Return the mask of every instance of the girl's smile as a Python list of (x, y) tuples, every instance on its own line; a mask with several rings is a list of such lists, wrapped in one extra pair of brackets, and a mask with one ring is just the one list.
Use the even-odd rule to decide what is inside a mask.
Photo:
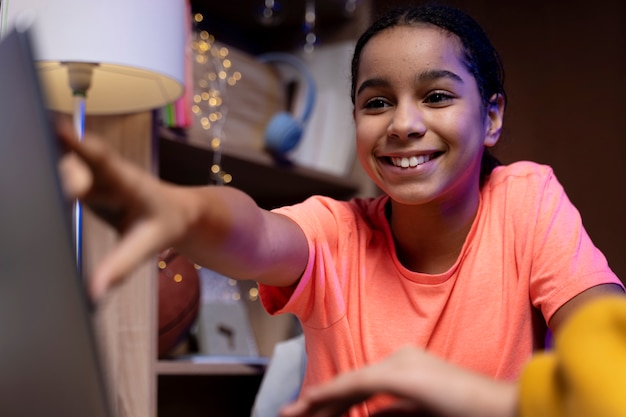
[(391, 163), (396, 166), (404, 168), (414, 168), (418, 166), (422, 165), (437, 157), (440, 153), (436, 152), (434, 153), (422, 154), (415, 156), (415, 155), (408, 157), (391, 157)]

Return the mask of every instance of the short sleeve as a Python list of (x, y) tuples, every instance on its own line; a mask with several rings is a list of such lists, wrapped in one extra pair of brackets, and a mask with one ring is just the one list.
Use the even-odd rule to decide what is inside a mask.
[(541, 170), (529, 177), (528, 185), (529, 189), (524, 194), (528, 200), (522, 206), (534, 216), (528, 224), (530, 228), (529, 242), (532, 256), (530, 294), (534, 306), (541, 310), (545, 318), (548, 322), (552, 316), (565, 302), (584, 291), (596, 285), (608, 283), (622, 284), (609, 267), (607, 260), (600, 250), (595, 246), (584, 227), (580, 213), (568, 198), (563, 188), (550, 168), (543, 166)]
[(275, 212), (288, 216), (302, 228), (309, 246), (309, 256), (306, 268), (296, 287), (281, 288), (264, 285), (259, 285), (261, 300), (265, 308), (270, 314), (291, 313), (299, 317), (303, 322), (307, 321), (314, 316), (316, 321), (307, 323), (315, 327), (325, 327), (330, 325), (345, 313), (345, 301), (343, 297), (344, 281), (350, 277), (346, 271), (354, 258), (350, 253), (351, 244), (349, 242), (354, 236), (355, 225), (357, 216), (354, 202), (343, 202), (321, 196), (314, 196), (296, 205), (275, 210)]

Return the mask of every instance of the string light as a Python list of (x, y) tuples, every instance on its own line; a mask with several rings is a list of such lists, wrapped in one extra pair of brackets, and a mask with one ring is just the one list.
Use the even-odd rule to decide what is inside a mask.
[(315, 0), (307, 0), (305, 6), (304, 25), (303, 23), (305, 38), (305, 42), (303, 48), (305, 53), (309, 54), (313, 52), (317, 41), (317, 37), (315, 33), (316, 17), (316, 13)]
[(357, 4), (357, 0), (346, 0), (344, 7), (345, 12), (347, 16), (353, 16), (356, 11)]
[(282, 20), (280, 12), (282, 8), (281, 3), (276, 0), (264, 0), (263, 5), (260, 9), (258, 18), (261, 24), (268, 26), (274, 26), (280, 23), (281, 19)]
[[(228, 111), (227, 103), (224, 97), (227, 88), (235, 86), (241, 78), (241, 73), (232, 69), (232, 61), (228, 58), (229, 52), (228, 48), (217, 44), (213, 35), (204, 30), (194, 31), (194, 38), (192, 44), (192, 50), (194, 54), (194, 77), (196, 81), (193, 98), (192, 111), (202, 129), (208, 132), (211, 138), (209, 143), (213, 153), (213, 159), (210, 169), (210, 175), (213, 182), (219, 185), (227, 184), (232, 181), (232, 176), (224, 171), (221, 166), (222, 144), (225, 137), (223, 127)], [(203, 19), (202, 14), (198, 13), (194, 15), (194, 22), (198, 25)]]
[(258, 288), (253, 288), (250, 288), (248, 294), (248, 298), (252, 301), (256, 301), (259, 297), (259, 292)]
[(160, 254), (157, 264), (158, 269), (163, 273), (165, 277), (172, 280), (177, 283), (181, 283), (184, 279), (183, 275), (179, 272), (175, 272), (169, 269), (170, 264), (169, 266), (168, 262), (174, 259), (178, 255), (169, 248)]

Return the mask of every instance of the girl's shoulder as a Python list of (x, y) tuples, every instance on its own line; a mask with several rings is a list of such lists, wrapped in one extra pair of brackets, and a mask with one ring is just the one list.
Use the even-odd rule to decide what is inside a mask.
[(334, 222), (359, 223), (363, 222), (368, 223), (378, 223), (379, 219), (384, 218), (384, 210), (389, 197), (385, 195), (373, 197), (360, 198), (356, 197), (344, 201), (321, 195), (314, 195), (302, 202), (291, 206), (283, 207), (272, 210), (288, 216), (295, 220), (309, 218), (332, 220)]
[(293, 209), (311, 211), (327, 210), (335, 212), (358, 212), (365, 213), (373, 211), (378, 211), (383, 209), (388, 199), (388, 195), (382, 195), (374, 197), (356, 197), (346, 200), (340, 200), (330, 197), (322, 195), (313, 195), (301, 202), (290, 206), (286, 206), (274, 209), (273, 211), (279, 212), (293, 210)]
[(531, 208), (535, 205), (561, 201), (566, 197), (566, 193), (562, 185), (557, 178), (551, 166), (530, 161), (518, 161), (513, 163), (496, 167), (484, 185), (481, 192), (483, 200), (494, 202), (507, 202), (508, 206), (512, 204), (517, 207), (526, 207)]
[(484, 185), (485, 191), (492, 191), (503, 188), (519, 188), (542, 189), (552, 182), (557, 182), (553, 169), (548, 165), (538, 163), (530, 161), (518, 161), (507, 165), (502, 165), (495, 168)]
[(526, 178), (533, 177), (544, 178), (546, 179), (554, 176), (553, 168), (548, 165), (538, 163), (536, 162), (523, 160), (521, 161), (517, 161), (510, 164), (499, 166), (495, 168), (490, 177), (489, 183), (497, 183), (512, 178)]

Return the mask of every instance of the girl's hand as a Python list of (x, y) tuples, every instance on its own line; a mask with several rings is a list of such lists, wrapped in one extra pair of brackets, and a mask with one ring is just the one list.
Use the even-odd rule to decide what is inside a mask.
[(408, 347), (401, 349), (383, 361), (339, 376), (333, 380), (317, 387), (313, 387), (302, 393), (301, 398), (281, 410), (280, 417), (338, 417), (344, 415), (351, 407), (382, 394), (394, 398), (386, 408), (379, 409), (372, 415), (378, 417), (396, 415), (431, 415), (451, 417), (479, 417), (514, 416), (516, 411), (517, 387), (513, 383), (497, 382), (485, 377), (458, 368), (419, 349)]
[(116, 246), (97, 267), (90, 281), (89, 287), (92, 298), (99, 299), (112, 286), (120, 282), (123, 278), (148, 257), (163, 250), (184, 233), (182, 204), (176, 193), (180, 192), (176, 187), (163, 183), (146, 171), (125, 160), (102, 142), (96, 138), (86, 135), (83, 141), (79, 142), (70, 123), (62, 120), (57, 123), (57, 133), (62, 143), (68, 151), (60, 161), (59, 170), (65, 192), (72, 198), (76, 198), (119, 232), (121, 238)]

